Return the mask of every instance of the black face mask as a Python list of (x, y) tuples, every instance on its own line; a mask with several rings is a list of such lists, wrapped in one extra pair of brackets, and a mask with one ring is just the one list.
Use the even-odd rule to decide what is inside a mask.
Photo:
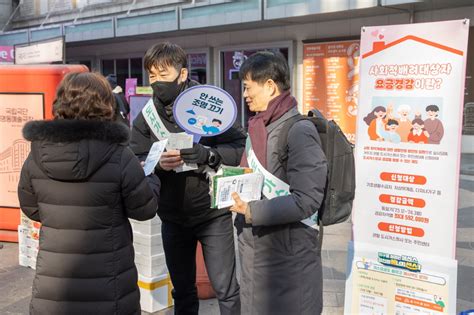
[(178, 84), (179, 75), (174, 81), (170, 82), (157, 81), (151, 84), (151, 87), (153, 91), (153, 99), (158, 101), (165, 106), (173, 103), (180, 92), (182, 83)]

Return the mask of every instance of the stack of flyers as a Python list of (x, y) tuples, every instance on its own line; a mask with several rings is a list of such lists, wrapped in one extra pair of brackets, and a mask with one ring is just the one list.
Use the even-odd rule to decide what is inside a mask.
[(257, 173), (253, 173), (252, 169), (248, 168), (232, 167), (222, 167), (216, 175), (212, 176), (210, 181), (211, 189), (211, 208), (219, 208), (219, 209), (232, 206), (234, 202), (232, 198), (232, 193), (234, 192), (238, 193), (242, 200), (247, 202), (261, 199), (261, 195), (263, 184), (263, 175)]

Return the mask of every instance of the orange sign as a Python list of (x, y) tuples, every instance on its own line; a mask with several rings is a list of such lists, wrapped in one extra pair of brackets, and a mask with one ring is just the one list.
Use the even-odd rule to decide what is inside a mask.
[(407, 304), (418, 306), (431, 310), (433, 310), (439, 312), (443, 312), (443, 308), (445, 308), (441, 305), (432, 303), (408, 297), (401, 296), (396, 294), (395, 299), (397, 302), (401, 302)]
[(20, 212), (18, 208), (17, 191), (18, 177), (24, 160), (29, 150), (29, 144), (25, 145), (22, 139), (21, 132), (22, 127), (25, 122), (32, 119), (52, 119), (52, 106), (57, 86), (63, 77), (69, 72), (81, 72), (88, 71), (87, 67), (80, 65), (32, 65), (28, 66), (12, 65), (0, 66), (0, 117), (4, 121), (0, 123), (0, 166), (1, 170), (0, 185), (0, 241), (18, 241), (17, 228), (20, 223)]
[(340, 127), (350, 141), (355, 143), (356, 117), (358, 104), (359, 80), (359, 72), (358, 68), (359, 60), (359, 41), (345, 41), (341, 42), (313, 43), (304, 45), (304, 57), (303, 65), (304, 69), (303, 102), (303, 113), (307, 113), (310, 110), (316, 108), (321, 111), (327, 119), (333, 119)]
[(405, 174), (397, 173), (382, 172), (380, 175), (381, 180), (386, 181), (402, 183), (415, 184), (422, 185), (426, 184), (426, 177), (418, 175)]
[(27, 121), (34, 120), (39, 120), (44, 118), (44, 96), (40, 93), (2, 93), (0, 96), (0, 103), (2, 106), (0, 109), (0, 180), (2, 183), (2, 189), (0, 189), (0, 198), (1, 206), (10, 207), (19, 207), (17, 192), (17, 187), (22, 166), (24, 161), (28, 155), (30, 150), (30, 143), (23, 139), (22, 132), (22, 128)]
[(388, 223), (384, 222), (380, 222), (378, 225), (379, 230), (392, 233), (408, 235), (412, 236), (421, 237), (425, 234), (423, 229), (414, 227)]
[(409, 197), (399, 196), (397, 196), (385, 194), (380, 194), (379, 199), (382, 203), (398, 205), (409, 206), (414, 207), (421, 208), (425, 207), (426, 202), (422, 199)]

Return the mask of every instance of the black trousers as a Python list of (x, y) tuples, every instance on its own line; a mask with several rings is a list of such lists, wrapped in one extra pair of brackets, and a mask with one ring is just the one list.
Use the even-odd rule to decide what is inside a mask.
[(196, 253), (197, 241), (201, 242), (206, 267), (212, 286), (217, 296), (221, 315), (235, 315), (240, 314), (240, 305), (239, 286), (237, 282), (232, 217), (229, 213), (193, 227), (187, 227), (168, 221), (162, 221), (162, 232), (163, 244), (167, 265), (174, 288), (172, 293), (175, 304), (175, 315), (198, 315), (199, 305), (196, 284)]

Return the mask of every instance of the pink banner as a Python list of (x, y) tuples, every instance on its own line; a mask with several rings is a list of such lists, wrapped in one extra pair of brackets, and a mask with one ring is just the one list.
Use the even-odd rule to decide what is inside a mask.
[(125, 96), (128, 102), (130, 103), (130, 96), (132, 95), (136, 95), (136, 92), (135, 92), (137, 84), (137, 78), (128, 78), (127, 80), (126, 78), (125, 89)]
[[(357, 194), (354, 203), (354, 241), (368, 243), (377, 246), (399, 247), (402, 242), (405, 249), (422, 254), (437, 255), (455, 259), (460, 147), (467, 46), (469, 27), (468, 21), (459, 20), (420, 24), (363, 27), (361, 39), (360, 86), (356, 142)], [(423, 207), (417, 207), (416, 199), (423, 201)]]
[(14, 46), (0, 46), (0, 64), (13, 64), (14, 62)]
[(469, 34), (469, 20), (362, 27), (359, 74), (360, 78), (355, 150), (356, 182), (357, 189), (353, 207), (353, 243), (349, 255), (351, 259), (345, 293), (345, 314), (456, 314), (457, 263), (455, 259), (459, 184), (459, 165), (461, 150), (461, 133), (467, 50)]

